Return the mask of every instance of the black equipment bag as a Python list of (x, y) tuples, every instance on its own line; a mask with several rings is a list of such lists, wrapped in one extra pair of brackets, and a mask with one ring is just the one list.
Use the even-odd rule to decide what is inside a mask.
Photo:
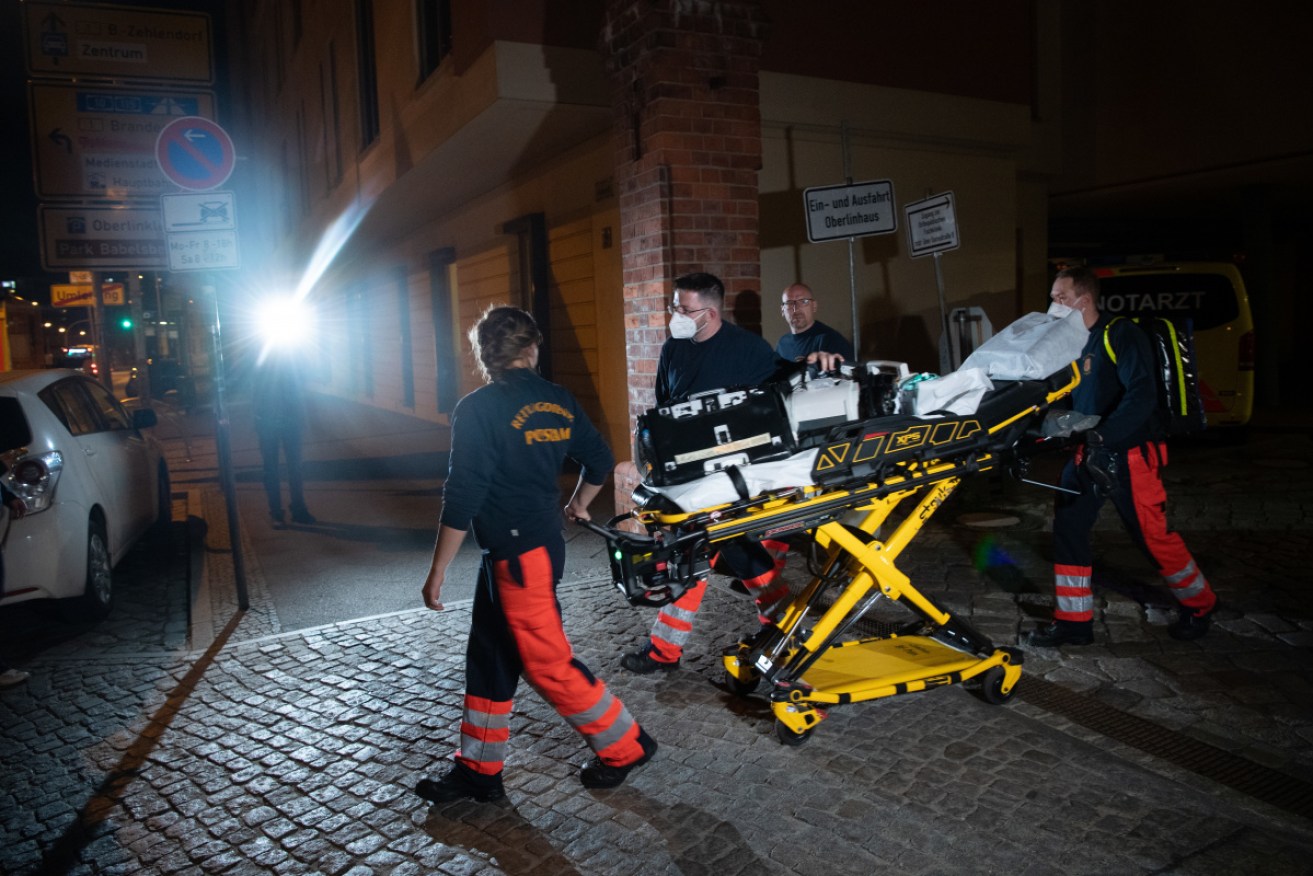
[[(1158, 398), (1157, 417), (1163, 432), (1168, 436), (1194, 434), (1206, 428), (1206, 416), (1198, 384), (1198, 365), (1193, 342), (1192, 324), (1189, 320), (1177, 321), (1157, 316), (1142, 316), (1130, 319), (1148, 336), (1153, 354), (1153, 369)], [(1105, 329), (1103, 342), (1111, 361), (1116, 364), (1117, 359), (1107, 332), (1120, 317), (1114, 317)]]
[(795, 451), (796, 443), (779, 386), (769, 385), (721, 389), (693, 395), (686, 400), (651, 409), (638, 417), (635, 438), (635, 460), (646, 483), (658, 486), (681, 484), (730, 467), (783, 458)]

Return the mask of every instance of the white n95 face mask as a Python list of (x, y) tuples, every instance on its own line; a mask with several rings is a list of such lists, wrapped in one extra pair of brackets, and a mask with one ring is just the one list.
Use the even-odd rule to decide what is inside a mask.
[(1064, 318), (1074, 312), (1072, 308), (1068, 306), (1055, 301), (1051, 303), (1050, 307), (1046, 310), (1047, 315), (1060, 319)]
[(689, 339), (694, 337), (699, 329), (696, 319), (684, 314), (676, 313), (671, 315), (668, 326), (671, 336), (676, 339)]

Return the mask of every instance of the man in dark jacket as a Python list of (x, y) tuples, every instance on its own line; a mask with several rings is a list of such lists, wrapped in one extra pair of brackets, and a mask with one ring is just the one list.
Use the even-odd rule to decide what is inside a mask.
[(1093, 641), (1092, 530), (1105, 499), (1111, 499), (1129, 534), (1157, 569), (1179, 606), (1179, 616), (1169, 629), (1170, 636), (1187, 641), (1207, 634), (1218, 600), (1180, 535), (1167, 527), (1166, 496), (1159, 469), (1167, 464), (1167, 447), (1159, 432), (1151, 350), (1146, 334), (1127, 319), (1112, 320), (1098, 309), (1099, 289), (1097, 276), (1085, 267), (1062, 270), (1052, 285), (1051, 300), (1081, 312), (1090, 335), (1078, 361), (1082, 379), (1072, 396), (1072, 408), (1079, 413), (1099, 415), (1100, 422), (1065, 466), (1060, 484), (1069, 491), (1057, 494), (1054, 524), (1054, 550), (1056, 601), (1052, 624), (1029, 633), (1024, 643), (1040, 647), (1089, 644)]
[(810, 287), (802, 283), (795, 283), (784, 290), (782, 297), (781, 314), (790, 327), (790, 333), (781, 336), (775, 351), (784, 360), (795, 361), (815, 352), (825, 352), (841, 355), (844, 361), (855, 361), (853, 345), (839, 331), (816, 319), (818, 303)]

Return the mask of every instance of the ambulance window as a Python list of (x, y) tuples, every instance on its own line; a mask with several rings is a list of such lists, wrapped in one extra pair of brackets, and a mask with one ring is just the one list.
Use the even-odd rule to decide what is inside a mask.
[(1237, 294), (1228, 277), (1220, 274), (1147, 274), (1106, 277), (1101, 280), (1102, 310), (1113, 315), (1132, 315), (1147, 314), (1177, 318), (1191, 317), (1196, 331), (1211, 329), (1230, 322), (1239, 316)]

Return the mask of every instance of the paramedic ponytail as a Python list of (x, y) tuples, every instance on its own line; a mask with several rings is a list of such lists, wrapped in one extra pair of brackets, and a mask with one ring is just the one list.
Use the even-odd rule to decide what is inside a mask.
[(543, 337), (531, 315), (522, 309), (508, 306), (490, 306), (469, 331), (468, 335), (479, 370), (489, 383), (500, 379), (516, 360), (521, 359), (533, 345), (541, 345)]

